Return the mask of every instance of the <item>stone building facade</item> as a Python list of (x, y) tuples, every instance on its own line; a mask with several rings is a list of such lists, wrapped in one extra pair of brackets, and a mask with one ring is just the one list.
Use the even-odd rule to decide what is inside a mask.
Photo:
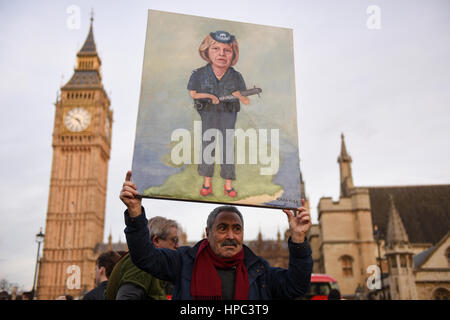
[[(354, 186), (351, 165), (352, 159), (349, 155), (342, 135), (341, 152), (338, 158), (340, 173), (340, 196), (337, 202), (328, 197), (321, 198), (318, 205), (319, 225), (314, 225), (308, 237), (315, 253), (315, 272), (329, 274), (337, 280), (344, 297), (352, 299), (358, 297), (381, 299), (421, 299), (450, 298), (450, 251), (449, 240), (450, 220), (450, 185), (395, 186), (363, 187)], [(371, 285), (376, 277), (384, 288), (378, 290)], [(378, 271), (374, 271), (373, 266), (379, 266)]]

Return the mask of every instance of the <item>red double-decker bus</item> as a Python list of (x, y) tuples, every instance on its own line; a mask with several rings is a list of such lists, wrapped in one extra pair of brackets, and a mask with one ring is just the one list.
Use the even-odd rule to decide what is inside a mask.
[(303, 297), (310, 300), (328, 300), (328, 296), (331, 290), (335, 289), (339, 290), (337, 282), (334, 278), (328, 275), (324, 274), (311, 274), (311, 283), (310, 288), (307, 294)]

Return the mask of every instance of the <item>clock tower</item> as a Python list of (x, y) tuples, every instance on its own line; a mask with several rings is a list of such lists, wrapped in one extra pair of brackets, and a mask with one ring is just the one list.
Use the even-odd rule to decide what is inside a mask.
[(94, 253), (95, 246), (103, 241), (108, 166), (110, 156), (112, 112), (109, 99), (103, 87), (100, 70), (101, 62), (97, 52), (93, 34), (93, 18), (91, 18), (90, 28), (86, 40), (77, 55), (77, 61), (72, 78), (61, 88), (61, 92), (55, 104), (55, 114), (52, 145), (53, 154), (43, 254), (41, 261), (37, 289), (37, 299), (54, 299), (60, 295), (69, 294), (73, 296), (80, 296), (95, 286), (95, 267), (96, 257)]

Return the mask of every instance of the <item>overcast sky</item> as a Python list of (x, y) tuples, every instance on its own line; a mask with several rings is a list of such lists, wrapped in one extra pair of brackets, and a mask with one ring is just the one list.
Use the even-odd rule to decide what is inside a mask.
[[(51, 146), (54, 117), (54, 104), (57, 91), (72, 75), (77, 53), (87, 36), (91, 7), (95, 11), (94, 36), (102, 62), (103, 84), (111, 99), (114, 116), (111, 158), (109, 168), (104, 239), (112, 232), (113, 241), (124, 240), (123, 206), (118, 196), (127, 169), (131, 168), (135, 134), (147, 17), (147, 9), (153, 9), (244, 22), (291, 28), (294, 32), (298, 121), (301, 165), (314, 223), (317, 222), (317, 203), (322, 196), (339, 198), (339, 176), (337, 160), (340, 149), (340, 133), (345, 133), (347, 148), (353, 159), (353, 177), (356, 186), (438, 184), (449, 184), (450, 175), (450, 2), (446, 0), (364, 1), (229, 1), (217, 3), (210, 1), (131, 1), (74, 1), (0, 1), (0, 28), (2, 35), (0, 54), (0, 109), (0, 151), (1, 174), (0, 195), (0, 276), (30, 291), (32, 285), (37, 247), (34, 238), (40, 227), (44, 227), (47, 208), (52, 154)], [(191, 241), (201, 239), (207, 215), (215, 205), (144, 199), (144, 203), (149, 215), (159, 214), (175, 219), (181, 223)], [(265, 239), (274, 239), (279, 228), (283, 233), (289, 224), (281, 210), (243, 208), (246, 240), (254, 239), (260, 229)], [(72, 8), (80, 9), (80, 22), (78, 26)]]

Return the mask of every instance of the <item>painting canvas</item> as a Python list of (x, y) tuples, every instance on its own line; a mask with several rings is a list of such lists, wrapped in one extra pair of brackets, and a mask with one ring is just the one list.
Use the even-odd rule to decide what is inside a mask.
[(293, 43), (293, 29), (275, 27), (149, 10), (132, 171), (132, 179), (142, 197), (234, 204), (276, 208), (296, 208), (300, 206), (302, 195), (300, 177)]

